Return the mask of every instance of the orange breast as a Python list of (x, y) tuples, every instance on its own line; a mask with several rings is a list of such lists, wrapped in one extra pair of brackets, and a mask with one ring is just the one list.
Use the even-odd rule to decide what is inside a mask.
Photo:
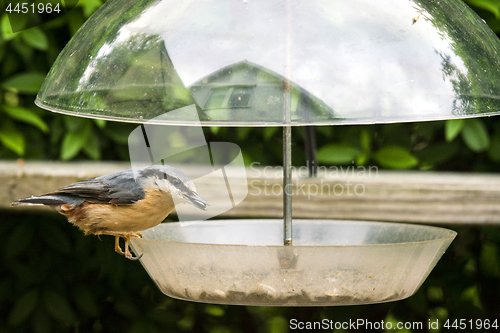
[(173, 210), (175, 206), (169, 193), (156, 190), (145, 190), (146, 196), (144, 199), (130, 205), (96, 204), (86, 202), (77, 206), (70, 210), (62, 205), (57, 210), (62, 214), (68, 216), (68, 220), (87, 234), (97, 233), (105, 231), (126, 232), (136, 232), (148, 229), (162, 222)]

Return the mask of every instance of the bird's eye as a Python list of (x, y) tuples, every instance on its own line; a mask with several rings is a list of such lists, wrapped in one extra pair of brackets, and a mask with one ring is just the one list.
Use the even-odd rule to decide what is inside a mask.
[(180, 180), (176, 178), (172, 178), (171, 183), (175, 186), (176, 186), (180, 184)]

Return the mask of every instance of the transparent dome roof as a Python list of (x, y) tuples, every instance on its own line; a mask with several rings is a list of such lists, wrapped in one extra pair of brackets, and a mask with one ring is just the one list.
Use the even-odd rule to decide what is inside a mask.
[(89, 19), (62, 51), (48, 75), (37, 97), (36, 104), (48, 110), (79, 116), (134, 122), (168, 123), (181, 125), (246, 126), (319, 125), (399, 122), (433, 120), (498, 114), (500, 110), (500, 42), (484, 22), (460, 0), (420, 1), (380, 0), (238, 0), (232, 1), (154, 0), (111, 0)]

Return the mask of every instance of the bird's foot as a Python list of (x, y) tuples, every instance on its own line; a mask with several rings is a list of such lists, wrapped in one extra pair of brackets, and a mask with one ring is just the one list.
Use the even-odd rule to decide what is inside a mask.
[[(129, 243), (130, 241), (130, 237), (137, 237), (139, 238), (143, 236), (139, 233), (130, 233), (121, 237), (124, 238), (125, 242), (124, 249), (125, 247), (125, 252), (121, 251), (121, 249), (119, 249), (118, 253), (125, 256), (127, 259), (131, 260), (136, 261), (142, 258), (143, 254), (140, 255), (136, 257), (133, 257), (130, 251)], [(116, 252), (116, 247), (115, 250)]]
[[(131, 237), (135, 237), (140, 238), (143, 236), (139, 233), (133, 232), (111, 232), (109, 231), (104, 234), (112, 235), (115, 236), (115, 252), (116, 252), (126, 257), (127, 259), (135, 261), (141, 259), (143, 255), (143, 254), (140, 255), (136, 257), (134, 257), (130, 251), (129, 245), (130, 239)], [(123, 238), (125, 241), (124, 247), (125, 251), (122, 251), (122, 250), (119, 243), (120, 238)]]

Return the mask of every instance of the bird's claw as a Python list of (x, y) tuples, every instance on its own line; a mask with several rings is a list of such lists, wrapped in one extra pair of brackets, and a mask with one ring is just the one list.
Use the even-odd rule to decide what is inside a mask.
[(134, 261), (140, 260), (143, 256), (144, 253), (140, 254), (139, 256), (133, 257), (130, 253), (130, 251), (128, 254), (122, 251), (115, 251), (118, 253), (124, 256), (128, 259)]

